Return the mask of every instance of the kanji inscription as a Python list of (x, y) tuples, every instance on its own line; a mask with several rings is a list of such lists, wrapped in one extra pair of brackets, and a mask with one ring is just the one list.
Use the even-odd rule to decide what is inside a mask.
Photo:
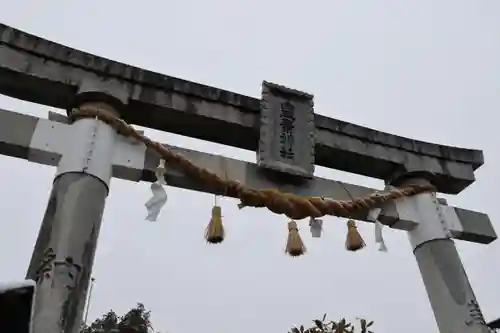
[(291, 103), (287, 102), (281, 103), (280, 114), (280, 156), (285, 159), (293, 160), (294, 156), (294, 133), (293, 133), (295, 117), (295, 108), (292, 103)]
[(314, 171), (314, 109), (313, 96), (309, 94), (288, 88), (264, 81), (262, 90), (261, 111), (260, 136), (258, 156), (258, 163), (260, 167), (308, 178), (313, 177)]
[(472, 300), (467, 303), (467, 305), (469, 312), (470, 320), (468, 320), (466, 324), (469, 325), (475, 324), (481, 326), (487, 326), (481, 310), (477, 301), (473, 300)]

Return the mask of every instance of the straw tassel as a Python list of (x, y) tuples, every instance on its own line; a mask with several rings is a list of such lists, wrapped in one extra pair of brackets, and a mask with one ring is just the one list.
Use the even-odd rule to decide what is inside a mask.
[(205, 238), (208, 243), (215, 244), (221, 243), (224, 239), (225, 235), (224, 227), (222, 223), (222, 216), (221, 207), (215, 204), (212, 209), (212, 216), (210, 221), (206, 229), (205, 234)]
[(347, 235), (346, 242), (345, 246), (348, 251), (356, 251), (361, 249), (365, 247), (365, 244), (363, 239), (359, 233), (357, 229), (356, 224), (354, 220), (348, 220), (347, 224), (348, 230)]
[(289, 232), (285, 252), (289, 254), (290, 256), (295, 257), (299, 256), (305, 253), (306, 249), (298, 231), (297, 223), (294, 221), (290, 221), (288, 224), (288, 228)]

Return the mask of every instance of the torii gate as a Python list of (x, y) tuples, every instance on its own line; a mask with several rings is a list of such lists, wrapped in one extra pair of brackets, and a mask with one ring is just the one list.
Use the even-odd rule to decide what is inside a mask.
[[(130, 123), (258, 152), (258, 163), (254, 164), (220, 156), (171, 146), (173, 152), (184, 155), (195, 165), (210, 170), (221, 179), (237, 180), (242, 185), (255, 189), (273, 188), (298, 195), (345, 201), (374, 193), (374, 189), (313, 177), (315, 164), (385, 180), (387, 185), (402, 186), (409, 183), (431, 184), (441, 193), (458, 194), (474, 181), (474, 171), (483, 164), (483, 152), (422, 142), (392, 135), (315, 114), (312, 95), (264, 82), (261, 100), (151, 72), (78, 51), (0, 24), (0, 94), (67, 110), (70, 118), (74, 107), (91, 107), (112, 118), (120, 117)], [(111, 177), (137, 181), (156, 181), (155, 172), (160, 161), (159, 155), (143, 144), (120, 134), (99, 117), (68, 122), (68, 118), (55, 114), (43, 119), (0, 109), (0, 154), (58, 167), (51, 194), (26, 277), (37, 281), (33, 321), (33, 333), (77, 333), (80, 326), (106, 197)], [(490, 244), (497, 236), (487, 215), (447, 205), (433, 193), (426, 192), (414, 196), (377, 204), (382, 210), (377, 219), (383, 224), (408, 233), (440, 332), (467, 333), (489, 332), (486, 325), (452, 239), (458, 239), (484, 244)], [(189, 172), (167, 167), (165, 176), (168, 185), (222, 195), (220, 185), (191, 179)], [(372, 209), (339, 210), (335, 215), (373, 223)], [(234, 191), (227, 191), (227, 196), (237, 196)]]

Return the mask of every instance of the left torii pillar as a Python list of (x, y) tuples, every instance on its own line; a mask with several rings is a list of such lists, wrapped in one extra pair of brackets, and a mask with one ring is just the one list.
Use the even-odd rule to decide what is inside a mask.
[[(74, 121), (68, 136), (60, 139), (67, 143), (60, 160), (48, 203), (26, 277), (36, 281), (36, 289), (32, 322), (33, 333), (78, 333), (82, 325), (82, 321), (103, 213), (112, 175), (112, 164), (117, 134), (111, 127), (97, 119), (85, 118)], [(83, 81), (68, 114), (75, 107), (91, 106), (118, 116), (128, 100), (122, 89), (111, 84), (91, 80)]]

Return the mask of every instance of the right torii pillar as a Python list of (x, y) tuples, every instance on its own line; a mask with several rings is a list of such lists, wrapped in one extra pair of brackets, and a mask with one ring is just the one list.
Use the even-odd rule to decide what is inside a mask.
[[(454, 210), (445, 210), (438, 202), (435, 193), (423, 193), (416, 196), (395, 201), (395, 205), (401, 221), (413, 216), (415, 221), (419, 221), (419, 225), (407, 233), (422, 276), (440, 333), (487, 333), (491, 332), (486, 323), (483, 316), (449, 231), (449, 226), (459, 221)], [(425, 177), (419, 176), (406, 175), (402, 180), (391, 183), (395, 185), (399, 185), (420, 183), (424, 184), (429, 182)]]

